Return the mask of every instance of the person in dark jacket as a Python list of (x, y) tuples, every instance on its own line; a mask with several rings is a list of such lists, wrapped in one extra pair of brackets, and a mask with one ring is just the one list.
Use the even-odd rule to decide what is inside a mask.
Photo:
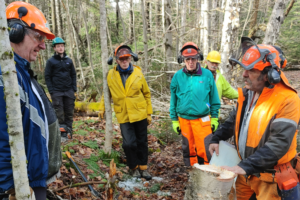
[[(55, 134), (59, 133), (58, 123), (53, 110), (47, 104), (46, 96), (34, 77), (33, 72), (30, 68), (30, 62), (35, 61), (39, 51), (45, 49), (45, 38), (50, 39), (56, 38), (47, 26), (47, 22), (42, 12), (32, 5), (24, 2), (17, 1), (9, 4), (6, 10), (6, 16), (8, 21), (10, 42), (14, 52), (14, 58), (19, 88), (20, 105), (22, 116), (22, 125), (24, 136), (24, 141), (27, 163), (27, 171), (29, 183), (35, 194), (36, 199), (41, 200), (46, 200), (46, 193), (47, 181), (49, 178), (53, 180), (59, 171), (61, 163), (61, 155), (55, 157), (59, 160), (50, 160), (53, 154), (51, 145), (54, 141)], [(3, 196), (2, 193), (10, 193), (9, 199), (15, 199), (13, 172), (11, 161), (12, 157), (10, 149), (7, 121), (6, 116), (6, 103), (4, 97), (4, 91), (7, 83), (3, 81), (0, 67), (0, 150), (1, 154), (0, 159), (0, 200)], [(50, 162), (56, 165), (54, 168), (49, 166)], [(60, 152), (59, 146), (53, 151)], [(50, 168), (53, 169), (50, 174)]]
[(65, 41), (57, 36), (52, 42), (55, 53), (47, 62), (45, 72), (45, 78), (49, 93), (50, 93), (53, 105), (56, 112), (57, 117), (61, 126), (66, 126), (68, 133), (72, 134), (72, 128), (74, 108), (75, 95), (73, 94), (77, 91), (76, 80), (76, 72), (72, 60), (66, 55), (65, 50)]

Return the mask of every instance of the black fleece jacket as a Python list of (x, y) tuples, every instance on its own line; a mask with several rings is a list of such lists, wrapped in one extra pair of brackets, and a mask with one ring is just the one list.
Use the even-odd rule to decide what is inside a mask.
[(56, 54), (53, 55), (47, 62), (45, 72), (45, 78), (49, 93), (52, 93), (58, 91), (64, 92), (73, 89), (75, 93), (77, 91), (76, 80), (76, 72), (72, 61), (64, 52), (64, 56), (62, 57)]

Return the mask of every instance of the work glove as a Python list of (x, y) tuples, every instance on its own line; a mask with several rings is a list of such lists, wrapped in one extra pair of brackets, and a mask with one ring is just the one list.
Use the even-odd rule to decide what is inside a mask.
[(104, 112), (106, 111), (100, 110), (98, 114), (99, 119), (104, 119)]
[(172, 121), (173, 126), (173, 130), (178, 134), (180, 134), (180, 126), (179, 121)]
[(147, 119), (148, 125), (150, 125), (152, 120), (152, 118), (150, 114), (148, 114)]
[(218, 118), (211, 118), (211, 126), (212, 132), (215, 132), (217, 130), (219, 123), (218, 122)]

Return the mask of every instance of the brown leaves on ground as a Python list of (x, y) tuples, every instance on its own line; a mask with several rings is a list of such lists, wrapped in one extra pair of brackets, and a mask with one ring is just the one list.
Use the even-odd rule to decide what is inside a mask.
[[(149, 150), (148, 165), (148, 169), (151, 175), (163, 179), (160, 181), (153, 179), (150, 181), (144, 183), (145, 189), (142, 190), (137, 188), (133, 191), (127, 191), (123, 188), (116, 187), (114, 191), (114, 198), (119, 199), (183, 199), (184, 195), (184, 188), (188, 179), (186, 171), (183, 162), (181, 146), (180, 142), (171, 144), (161, 145), (155, 136), (149, 134), (148, 137)], [(70, 151), (74, 160), (88, 181), (106, 181), (104, 176), (93, 176), (98, 169), (93, 169), (83, 160), (91, 157), (92, 154), (95, 154), (104, 147), (105, 133), (105, 121), (100, 121), (96, 118), (88, 118), (78, 117), (73, 120), (81, 123), (73, 129), (76, 133), (80, 130), (86, 130), (87, 134), (73, 134), (73, 139), (68, 141), (62, 145), (62, 149)], [(89, 200), (102, 199), (106, 199), (105, 189), (105, 185), (94, 184), (93, 187), (101, 196), (98, 198), (94, 197), (87, 186), (68, 188), (55, 193), (65, 199), (84, 199)], [(68, 166), (69, 160), (65, 156), (61, 170), (62, 176), (57, 180), (48, 186), (49, 191), (66, 186), (74, 185), (76, 183), (83, 183), (84, 181), (78, 172), (73, 166)], [(100, 173), (104, 175), (105, 173), (112, 174), (110, 173), (116, 174), (117, 179), (122, 179), (123, 175), (128, 173), (128, 168), (124, 167), (114, 168), (114, 166), (109, 167), (104, 162), (104, 160), (99, 160), (97, 163)], [(122, 148), (122, 138), (118, 124), (113, 124), (113, 149), (121, 153), (120, 162), (126, 164), (126, 158)], [(163, 192), (169, 192), (170, 196), (158, 196), (157, 193), (151, 193), (151, 189), (155, 184), (159, 184), (159, 190)], [(94, 149), (83, 144), (90, 141), (92, 141), (97, 144), (98, 148)], [(48, 198), (52, 199), (56, 198)]]

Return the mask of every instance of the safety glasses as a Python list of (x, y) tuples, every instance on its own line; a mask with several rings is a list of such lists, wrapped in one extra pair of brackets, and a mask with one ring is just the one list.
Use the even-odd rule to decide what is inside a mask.
[(33, 39), (38, 42), (45, 42), (46, 36), (45, 34), (38, 32), (29, 28), (26, 28), (27, 33), (28, 32), (32, 39)]
[[(254, 41), (250, 38), (246, 37), (242, 37), (241, 39), (241, 43), (239, 49), (235, 52), (233, 54), (229, 59), (229, 63), (233, 66), (239, 65), (243, 67), (244, 69), (249, 70), (253, 68), (258, 62), (266, 58), (266, 54), (267, 56), (270, 52), (269, 50), (265, 49), (260, 49)], [(253, 56), (249, 53), (246, 53), (250, 48), (254, 48), (258, 50), (258, 54), (254, 60)], [(247, 62), (242, 63), (242, 60)]]

